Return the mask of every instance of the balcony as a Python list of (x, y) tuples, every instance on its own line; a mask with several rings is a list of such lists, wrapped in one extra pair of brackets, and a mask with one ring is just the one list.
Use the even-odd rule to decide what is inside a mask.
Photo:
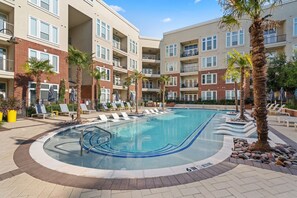
[(5, 40), (6, 41), (10, 39), (12, 35), (12, 32), (14, 32), (14, 25), (10, 23), (9, 24), (6, 20), (0, 19), (0, 30), (3, 30), (0, 33), (0, 38), (1, 40)]
[(143, 83), (142, 91), (145, 92), (159, 92), (160, 90), (160, 88), (156, 86), (147, 86), (144, 84)]
[(160, 63), (160, 57), (159, 55), (149, 54), (143, 54), (142, 56), (142, 60), (143, 62), (154, 63)]
[(181, 58), (187, 57), (198, 56), (199, 54), (198, 48), (196, 48), (192, 49), (184, 50), (182, 54), (181, 53)]
[(124, 83), (118, 80), (119, 81), (114, 81), (113, 84), (113, 89), (120, 90), (127, 90), (127, 87), (124, 87)]
[(113, 49), (115, 52), (114, 54), (117, 56), (122, 57), (126, 57), (127, 55), (127, 50), (126, 50), (123, 48), (122, 47), (121, 42), (114, 40), (113, 41)]
[(198, 91), (198, 84), (196, 83), (197, 84), (194, 83), (190, 85), (188, 84), (182, 83), (180, 89), (181, 87), (180, 91)]
[[(271, 47), (277, 46), (280, 45), (286, 45), (286, 34), (282, 34), (284, 35), (266, 36), (264, 36), (264, 44), (266, 45), (270, 45), (268, 46)], [(267, 46), (265, 46), (267, 47), (269, 47)]]
[(13, 79), (14, 77), (14, 62), (13, 60), (5, 59), (0, 59), (0, 77), (3, 78)]
[(151, 69), (145, 69), (145, 67), (142, 71), (143, 74), (147, 77), (155, 78), (159, 78), (160, 76), (160, 72), (157, 72)]
[(113, 62), (113, 69), (116, 71), (123, 73), (127, 73), (128, 71), (127, 70), (127, 66), (119, 65), (121, 64), (117, 62)]
[(185, 65), (181, 67), (181, 76), (194, 75), (198, 75), (198, 64), (188, 64), (190, 65)]

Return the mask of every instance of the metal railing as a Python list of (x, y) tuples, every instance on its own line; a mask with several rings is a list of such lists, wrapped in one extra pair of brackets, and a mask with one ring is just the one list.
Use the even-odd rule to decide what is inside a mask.
[(148, 54), (143, 54), (142, 58), (148, 60), (160, 60), (160, 57), (158, 55)]
[(122, 43), (114, 40), (113, 41), (113, 47), (124, 52), (128, 52), (126, 50), (122, 48), (121, 44)]
[(113, 85), (117, 86), (121, 86), (125, 85), (121, 82), (115, 81), (117, 82), (113, 82)]
[(269, 36), (264, 36), (264, 43), (266, 44), (270, 44), (282, 42), (286, 41), (286, 34), (282, 34), (284, 35)]
[(14, 25), (10, 23), (9, 23), (5, 20), (4, 19), (0, 19), (0, 30), (2, 30), (0, 33), (1, 35), (1, 33), (6, 35), (13, 36), (12, 33), (13, 31), (14, 33)]
[(143, 69), (142, 72), (144, 74), (153, 74), (151, 75), (156, 74), (157, 75), (161, 73), (159, 72), (157, 72), (153, 70)]
[(196, 48), (194, 49), (184, 50), (182, 54), (181, 53), (181, 57), (187, 57), (200, 55), (199, 54), (198, 48)]
[(181, 86), (181, 88), (198, 88), (198, 83), (192, 83), (191, 85), (184, 83), (182, 83)]
[(159, 87), (152, 85), (153, 86), (147, 85), (145, 85), (143, 84), (142, 88), (147, 89), (159, 89)]
[(127, 66), (124, 66), (122, 65), (118, 62), (113, 62), (113, 66), (116, 67), (120, 68), (127, 69)]
[(182, 66), (181, 71), (181, 73), (191, 72), (195, 72), (198, 71), (198, 64), (194, 64), (192, 65), (186, 65)]
[(5, 59), (0, 58), (0, 71), (14, 72), (14, 62), (13, 60)]

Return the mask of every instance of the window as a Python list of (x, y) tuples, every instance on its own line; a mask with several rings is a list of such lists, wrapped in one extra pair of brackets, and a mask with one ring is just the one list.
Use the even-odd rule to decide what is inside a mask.
[(202, 51), (206, 51), (213, 50), (217, 49), (217, 36), (210, 36), (212, 37), (208, 37), (202, 38)]
[(170, 79), (168, 83), (169, 86), (177, 86), (177, 77), (170, 77)]
[(32, 49), (29, 49), (29, 58), (35, 58), (39, 60), (49, 60), (49, 62), (53, 67), (53, 71), (57, 73), (59, 72), (59, 56), (52, 54), (47, 53), (40, 51)]
[(96, 22), (96, 34), (97, 36), (102, 38), (106, 40), (110, 40), (110, 26), (106, 23), (102, 21), (99, 19), (97, 19)]
[(277, 33), (275, 28), (271, 28), (273, 29), (264, 30), (264, 43), (267, 44), (276, 43), (277, 41)]
[(29, 20), (29, 35), (39, 38), (43, 40), (58, 44), (59, 43), (59, 39), (58, 36), (59, 32), (58, 28), (45, 22), (39, 20), (33, 17), (30, 17)]
[(173, 57), (177, 56), (177, 44), (170, 44), (172, 45), (167, 45), (166, 48), (166, 57)]
[(228, 32), (226, 34), (226, 47), (232, 47), (240, 45), (243, 45), (244, 43), (244, 31), (242, 30), (238, 30), (240, 31)]
[(203, 74), (202, 77), (202, 84), (217, 84), (217, 74)]
[[(235, 98), (235, 90), (226, 90), (225, 93), (225, 99), (228, 100), (234, 100)], [(237, 99), (241, 98), (240, 97), (240, 90), (237, 90)]]
[(294, 22), (293, 26), (293, 30), (294, 28), (293, 32), (293, 36), (297, 36), (297, 17), (293, 19), (293, 24)]
[(97, 45), (96, 48), (96, 57), (99, 58), (104, 59), (102, 60), (110, 61), (110, 50), (106, 48), (99, 45)]
[(104, 72), (105, 74), (106, 75), (102, 77), (101, 80), (108, 81), (110, 81), (110, 76), (111, 72), (110, 74), (110, 69), (102, 67), (97, 66), (96, 69), (100, 71), (100, 72)]
[(168, 91), (167, 99), (170, 100), (175, 100), (177, 97), (177, 92), (174, 92), (170, 91), (169, 93)]
[(166, 66), (165, 70), (166, 68), (166, 72), (172, 72), (177, 71), (177, 62), (168, 62), (164, 65)]
[(201, 92), (202, 96), (202, 100), (217, 100), (217, 91), (203, 91)]
[(196, 101), (198, 97), (198, 95), (196, 94), (184, 94), (183, 100), (186, 101)]
[(138, 44), (134, 41), (130, 39), (130, 52), (136, 54), (138, 53)]
[(40, 8), (52, 13), (56, 15), (58, 15), (59, 9), (59, 0), (28, 0), (28, 1), (37, 6), (40, 7)]
[(217, 58), (216, 56), (213, 56), (209, 57), (203, 57), (202, 60), (202, 68), (216, 67), (217, 65)]
[(102, 88), (101, 88), (101, 92), (100, 101), (101, 103), (105, 103), (110, 102), (110, 89)]
[(129, 68), (132, 70), (137, 70), (138, 66), (138, 62), (136, 60), (130, 59), (130, 63)]
[[(235, 81), (231, 78), (227, 78), (225, 81), (226, 84), (233, 84)], [(235, 82), (240, 83), (240, 79), (236, 79), (238, 80)]]
[[(49, 90), (52, 86), (54, 91), (54, 97), (56, 102), (58, 99), (58, 97), (59, 85), (55, 84), (43, 83), (41, 83), (40, 98), (41, 101), (44, 102), (48, 101), (48, 96)], [(36, 83), (34, 82), (29, 82), (29, 98), (30, 104), (35, 104), (36, 102)]]

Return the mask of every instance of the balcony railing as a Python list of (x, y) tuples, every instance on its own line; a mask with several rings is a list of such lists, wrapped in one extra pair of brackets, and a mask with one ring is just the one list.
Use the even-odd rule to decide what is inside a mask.
[(1, 35), (1, 33), (7, 35), (12, 36), (12, 32), (14, 32), (14, 25), (10, 23), (9, 23), (5, 20), (4, 19), (0, 19), (0, 30), (2, 30), (0, 33)]
[(272, 44), (286, 41), (286, 34), (281, 35), (269, 36), (264, 36), (264, 43), (267, 44)]
[(181, 57), (185, 57), (196, 56), (199, 54), (198, 48), (196, 48), (194, 49), (184, 50), (182, 54), (181, 53)]
[(152, 70), (148, 70), (144, 69), (142, 71), (143, 74), (148, 74), (155, 75), (153, 74), (157, 75), (161, 73), (160, 72), (156, 72)]
[(1, 59), (0, 57), (0, 71), (14, 72), (14, 62), (13, 60), (5, 59)]
[(194, 64), (194, 65), (189, 66), (191, 65), (187, 66), (182, 66), (181, 71), (181, 73), (194, 72), (198, 72), (198, 64)]
[(190, 85), (183, 83), (181, 84), (181, 88), (197, 88), (198, 87), (198, 83)]
[(116, 67), (124, 69), (127, 69), (127, 66), (120, 65), (120, 63), (118, 62), (113, 62), (113, 66)]
[(151, 85), (143, 85), (142, 88), (147, 89), (159, 89), (159, 87), (153, 85), (149, 86)]
[(160, 57), (157, 55), (147, 54), (143, 54), (142, 58), (148, 60), (160, 60)]
[(121, 43), (117, 41), (113, 40), (113, 47), (117, 48), (117, 49), (121, 50)]
[(123, 82), (119, 81), (115, 81), (114, 80), (113, 85), (118, 86), (123, 86), (124, 85)]

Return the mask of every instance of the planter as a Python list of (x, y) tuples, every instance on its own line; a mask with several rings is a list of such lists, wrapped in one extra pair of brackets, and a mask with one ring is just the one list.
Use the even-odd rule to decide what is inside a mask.
[(292, 116), (297, 117), (297, 110), (289, 109), (285, 109), (285, 112), (290, 114), (290, 116)]
[(3, 118), (3, 112), (0, 112), (0, 122), (2, 122)]
[(173, 102), (169, 103), (166, 103), (166, 107), (174, 107), (175, 105), (175, 103)]
[(17, 116), (17, 111), (15, 110), (8, 110), (7, 115), (7, 121), (10, 123), (16, 122)]

